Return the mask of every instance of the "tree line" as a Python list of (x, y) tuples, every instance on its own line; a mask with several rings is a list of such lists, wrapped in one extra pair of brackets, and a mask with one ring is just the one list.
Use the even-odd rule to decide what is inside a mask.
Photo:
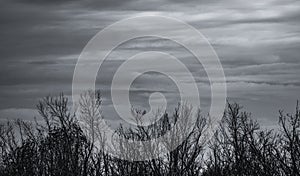
[[(37, 109), (44, 123), (37, 121), (33, 123), (20, 120), (0, 124), (0, 176), (111, 176), (120, 175), (125, 176), (146, 175), (161, 176), (165, 175), (172, 176), (263, 176), (295, 176), (300, 175), (300, 110), (297, 102), (295, 113), (289, 114), (279, 110), (278, 130), (262, 130), (257, 122), (253, 120), (250, 113), (243, 111), (242, 107), (235, 103), (228, 103), (220, 124), (209, 143), (199, 140), (204, 137), (206, 127), (210, 124), (208, 116), (203, 116), (200, 111), (197, 116), (197, 121), (190, 133), (180, 145), (170, 152), (156, 158), (144, 161), (133, 161), (123, 160), (109, 154), (104, 149), (106, 139), (104, 134), (98, 134), (100, 145), (96, 145), (94, 141), (79, 124), (77, 114), (71, 111), (68, 98), (62, 94), (56, 97), (49, 96), (41, 100), (37, 105)], [(188, 116), (191, 109), (185, 105), (179, 105), (172, 114), (165, 113), (163, 117), (154, 124), (147, 126), (127, 127), (121, 126), (116, 130), (116, 134), (122, 136), (126, 139), (139, 140), (146, 140), (159, 137), (168, 131), (180, 116)], [(83, 119), (93, 126), (102, 118), (101, 109), (101, 97), (98, 91), (95, 96), (90, 91), (81, 96), (79, 107)], [(132, 149), (130, 144), (124, 141), (114, 149), (121, 151), (122, 155), (126, 155), (139, 158), (141, 154)], [(183, 133), (188, 124), (183, 124), (174, 130), (172, 141), (169, 139), (162, 143), (168, 146)], [(137, 121), (141, 121), (144, 111), (133, 109)], [(159, 149), (152, 145), (149, 150), (151, 154), (161, 154)], [(89, 127), (87, 129), (98, 130)]]

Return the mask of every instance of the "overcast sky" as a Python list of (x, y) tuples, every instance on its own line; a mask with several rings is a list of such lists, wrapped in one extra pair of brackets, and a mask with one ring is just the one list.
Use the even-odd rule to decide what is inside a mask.
[[(65, 92), (66, 96), (71, 96), (72, 80), (74, 68), (80, 53), (89, 40), (102, 29), (118, 20), (139, 15), (162, 15), (180, 19), (200, 30), (208, 39), (218, 54), (226, 75), (228, 96), (229, 100), (239, 102), (263, 125), (271, 127), (277, 123), (279, 108), (290, 112), (295, 109), (296, 100), (300, 98), (300, 57), (300, 0), (255, 0), (249, 1), (227, 0), (203, 0), (197, 1), (173, 0), (131, 0), (127, 1), (107, 0), (62, 1), (58, 0), (0, 0), (0, 119), (21, 118), (32, 121), (36, 102), (43, 97), (49, 94), (56, 95), (60, 92)], [(132, 92), (132, 100), (135, 104), (143, 106), (150, 92), (160, 91), (165, 93), (168, 100), (173, 102), (177, 100), (176, 88), (173, 83), (162, 75), (153, 74), (149, 73), (137, 79)], [(123, 53), (135, 53), (152, 50), (167, 51), (178, 54), (191, 71), (194, 65), (191, 57), (188, 53), (178, 52), (183, 49), (171, 42), (159, 39), (145, 38), (126, 43), (118, 48)], [(110, 56), (114, 59), (106, 63), (105, 67), (98, 72), (97, 87), (102, 90), (104, 99), (109, 99), (109, 81), (111, 70), (115, 70), (122, 62), (124, 55), (120, 56), (117, 51)], [(205, 79), (198, 79), (199, 87), (203, 92), (203, 106), (207, 105), (209, 101), (206, 95), (209, 94), (208, 87), (205, 83)], [(110, 101), (106, 100), (103, 108), (110, 108)], [(205, 77), (205, 73), (200, 72), (201, 76)], [(193, 74), (198, 73), (199, 67)]]

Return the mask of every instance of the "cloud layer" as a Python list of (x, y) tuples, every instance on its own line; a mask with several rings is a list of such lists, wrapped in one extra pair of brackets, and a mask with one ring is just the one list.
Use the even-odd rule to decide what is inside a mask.
[[(211, 1), (206, 0), (196, 1), (165, 0), (161, 1), (155, 0), (148, 1), (134, 0), (127, 1), (107, 0), (68, 1), (30, 0), (5, 0), (0, 2), (0, 64), (0, 100), (1, 118), (6, 118), (8, 111), (20, 112), (15, 109), (34, 108), (34, 104), (42, 97), (49, 94), (56, 94), (63, 91), (70, 96), (73, 71), (78, 57), (85, 44), (99, 31), (108, 25), (121, 19), (144, 14), (163, 15), (177, 18), (187, 22), (201, 31), (208, 39), (217, 52), (223, 65), (228, 83), (228, 96), (230, 100), (240, 102), (266, 125), (276, 124), (278, 108), (293, 111), (296, 100), (300, 98), (299, 94), (300, 88), (300, 60), (299, 56), (300, 42), (300, 2), (296, 0), (238, 1), (239, 0)], [(111, 55), (112, 60), (106, 62), (107, 66), (102, 69), (96, 85), (103, 90), (105, 97), (109, 98), (109, 84), (110, 77), (107, 73), (116, 68), (128, 54), (151, 50), (167, 51), (171, 53), (179, 55), (181, 59), (197, 77), (202, 92), (204, 106), (209, 105), (209, 86), (204, 72), (195, 65), (190, 54), (181, 51), (180, 46), (175, 45), (171, 42), (159, 39), (147, 38), (129, 42), (119, 47), (117, 51)], [(147, 76), (135, 84), (134, 94), (136, 103), (142, 103), (150, 92), (159, 90), (167, 92), (171, 100), (174, 94), (174, 90), (168, 87), (168, 81), (158, 81), (158, 87), (151, 87), (152, 78), (159, 79), (157, 75)], [(118, 55), (118, 51), (124, 53), (122, 56)], [(111, 103), (107, 102), (105, 106), (109, 107)]]

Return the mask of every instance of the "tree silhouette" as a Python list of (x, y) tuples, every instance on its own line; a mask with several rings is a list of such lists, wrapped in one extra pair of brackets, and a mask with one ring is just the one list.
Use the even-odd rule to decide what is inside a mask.
[[(138, 125), (134, 127), (121, 126), (115, 131), (115, 135), (122, 136), (122, 141), (118, 141), (118, 145), (110, 149), (121, 155), (136, 158), (144, 156), (152, 156), (153, 159), (142, 161), (130, 161), (120, 159), (105, 152), (106, 136), (100, 129), (103, 118), (101, 108), (102, 104), (100, 92), (93, 94), (90, 90), (81, 95), (78, 107), (78, 113), (71, 113), (68, 98), (62, 94), (56, 97), (47, 97), (38, 102), (37, 109), (44, 122), (26, 122), (21, 120), (11, 121), (0, 125), (0, 176), (48, 176), (79, 175), (83, 176), (138, 175), (179, 175), (190, 176), (194, 175), (213, 176), (251, 176), (256, 175), (295, 176), (299, 175), (300, 165), (300, 119), (298, 102), (295, 114), (286, 114), (282, 111), (279, 112), (279, 130), (261, 130), (259, 124), (251, 118), (251, 114), (243, 111), (241, 106), (235, 103), (228, 103), (218, 129), (208, 144), (200, 140), (205, 138), (205, 130), (209, 124), (209, 117), (201, 115), (200, 110), (197, 116), (197, 121), (193, 128), (180, 145), (170, 152), (164, 154), (159, 146), (172, 147), (191, 125), (187, 123), (181, 123), (177, 126), (173, 125), (181, 118), (187, 118), (190, 114), (192, 108), (185, 104), (179, 105), (172, 114), (165, 113), (161, 118), (151, 125), (147, 126), (142, 126), (144, 110), (131, 109)], [(131, 143), (123, 139), (130, 139), (134, 141), (146, 141), (154, 138), (152, 145), (141, 146), (143, 150), (133, 149)], [(173, 132), (166, 138), (162, 140), (156, 140), (172, 128)]]

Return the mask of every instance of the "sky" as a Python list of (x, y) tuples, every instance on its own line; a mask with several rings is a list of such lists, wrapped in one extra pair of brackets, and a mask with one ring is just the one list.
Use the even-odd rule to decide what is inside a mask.
[[(35, 110), (35, 106), (40, 99), (48, 95), (57, 95), (63, 91), (67, 97), (71, 97), (72, 79), (77, 60), (82, 50), (91, 38), (107, 26), (125, 18), (143, 15), (161, 15), (176, 18), (185, 22), (199, 30), (208, 40), (217, 53), (224, 69), (227, 82), (227, 95), (229, 101), (239, 103), (257, 119), (263, 126), (274, 127), (278, 121), (278, 110), (283, 109), (287, 112), (294, 112), (297, 99), (300, 99), (300, 67), (300, 0), (254, 0), (250, 1), (232, 0), (193, 0), (189, 1), (179, 0), (151, 0), (147, 1), (137, 0), (122, 1), (112, 0), (68, 0), (64, 1), (56, 0), (0, 0), (0, 120), (19, 118), (32, 121), (34, 116), (38, 116)], [(195, 66), (192, 56), (181, 47), (167, 40), (154, 38), (142, 38), (127, 42), (121, 45), (110, 54), (111, 59), (104, 63), (97, 76), (96, 87), (102, 91), (103, 99), (103, 109), (109, 119), (117, 120), (113, 116), (109, 89), (113, 71), (125, 60), (127, 55), (144, 51), (167, 51), (178, 56), (183, 63), (189, 68), (196, 77), (202, 100), (203, 107), (208, 106), (210, 93), (205, 74), (200, 65)], [(147, 99), (151, 93), (158, 91), (163, 93), (170, 103), (176, 104), (178, 92), (177, 88), (168, 77), (154, 73), (148, 73), (136, 79), (131, 90), (131, 100), (134, 105), (148, 108)]]

